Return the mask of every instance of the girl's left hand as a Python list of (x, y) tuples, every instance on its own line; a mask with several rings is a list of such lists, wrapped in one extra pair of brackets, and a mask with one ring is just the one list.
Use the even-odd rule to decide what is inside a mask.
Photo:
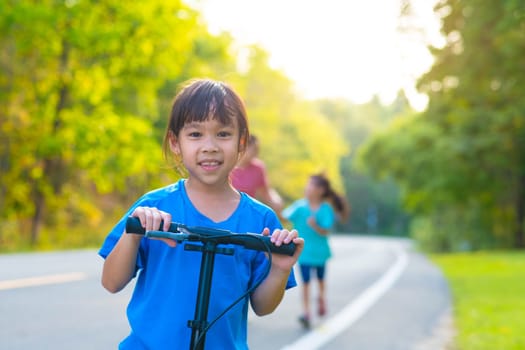
[[(304, 239), (299, 237), (297, 230), (294, 229), (290, 231), (286, 229), (275, 229), (270, 237), (270, 241), (277, 246), (281, 246), (283, 244), (288, 244), (292, 242), (294, 243), (296, 248), (293, 256), (286, 255), (280, 254), (272, 254), (272, 265), (280, 268), (284, 270), (289, 270), (293, 267), (302, 251), (304, 247)], [(270, 235), (270, 230), (266, 227), (261, 234), (268, 236)]]

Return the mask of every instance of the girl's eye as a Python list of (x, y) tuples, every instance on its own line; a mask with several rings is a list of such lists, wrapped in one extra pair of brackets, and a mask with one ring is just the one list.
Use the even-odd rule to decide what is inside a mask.
[(231, 136), (232, 133), (228, 131), (220, 131), (218, 134), (218, 136), (223, 138)]
[(188, 136), (193, 138), (197, 138), (202, 135), (200, 134), (202, 133), (196, 131), (188, 133)]

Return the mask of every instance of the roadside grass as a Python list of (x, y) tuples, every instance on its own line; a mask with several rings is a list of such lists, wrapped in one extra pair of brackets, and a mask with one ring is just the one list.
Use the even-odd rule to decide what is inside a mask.
[(451, 290), (454, 308), (454, 321), (456, 329), (455, 348), (459, 350), (525, 350), (525, 252), (479, 252), (473, 253), (436, 254), (429, 257), (441, 268), (447, 279)]

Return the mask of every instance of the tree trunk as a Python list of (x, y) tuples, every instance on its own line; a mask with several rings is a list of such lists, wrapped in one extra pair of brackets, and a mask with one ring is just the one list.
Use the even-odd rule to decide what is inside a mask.
[(33, 246), (36, 244), (39, 236), (40, 228), (43, 216), (44, 206), (44, 196), (38, 188), (38, 184), (35, 184), (35, 211), (33, 215), (31, 223), (30, 238), (30, 245)]
[(525, 248), (525, 236), (524, 232), (525, 212), (525, 174), (520, 174), (518, 181), (516, 201), (516, 220), (515, 243), (515, 247), (521, 249)]
[[(49, 156), (43, 160), (44, 164), (43, 169), (44, 177), (51, 186), (55, 195), (60, 193), (63, 183), (63, 174), (64, 166), (61, 155)], [(31, 227), (31, 245), (35, 245), (38, 240), (42, 221), (46, 205), (46, 201), (45, 194), (40, 186), (43, 186), (37, 182), (34, 189), (35, 211), (33, 215)], [(58, 93), (59, 98), (55, 107), (54, 118), (52, 125), (52, 134), (56, 135), (59, 130), (62, 126), (62, 121), (60, 115), (62, 111), (66, 108), (69, 98), (69, 83), (63, 79)], [(62, 52), (60, 58), (60, 66), (59, 76), (63, 77), (68, 68), (69, 56), (70, 48), (65, 38), (62, 42)]]

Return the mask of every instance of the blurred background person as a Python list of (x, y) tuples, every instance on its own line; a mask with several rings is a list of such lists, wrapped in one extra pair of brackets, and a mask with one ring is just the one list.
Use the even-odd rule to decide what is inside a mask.
[(327, 313), (326, 303), (325, 280), (326, 262), (332, 256), (328, 238), (329, 234), (337, 220), (345, 220), (348, 214), (348, 209), (343, 197), (334, 191), (328, 178), (323, 174), (316, 174), (309, 177), (304, 193), (305, 197), (294, 202), (284, 209), (281, 216), (290, 221), (299, 234), (305, 241), (305, 247), (299, 258), (298, 262), (303, 282), (302, 288), (303, 314), (298, 319), (305, 328), (311, 328), (310, 286), (311, 272), (315, 272), (318, 283), (318, 305), (317, 314), (322, 317)]
[(230, 177), (232, 185), (238, 190), (246, 193), (271, 207), (279, 215), (283, 207), (283, 202), (280, 196), (276, 190), (270, 187), (265, 165), (263, 161), (258, 158), (259, 152), (259, 140), (255, 135), (251, 134), (248, 140), (245, 151), (238, 163), (231, 173)]

